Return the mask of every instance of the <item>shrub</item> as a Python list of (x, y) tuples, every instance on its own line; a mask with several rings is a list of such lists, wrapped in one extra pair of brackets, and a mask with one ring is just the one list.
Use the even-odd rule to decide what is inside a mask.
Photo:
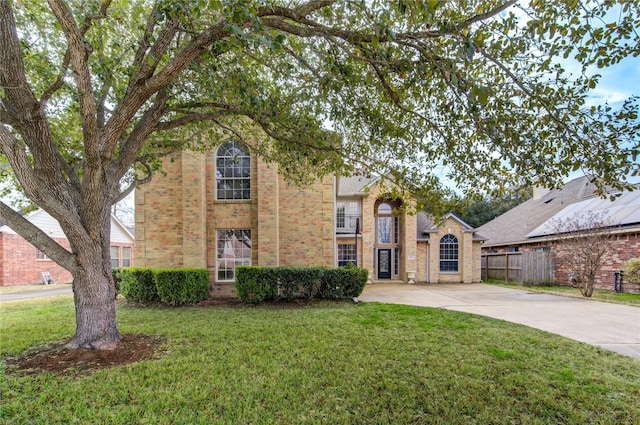
[(112, 269), (112, 276), (114, 283), (115, 291), (115, 295), (117, 298), (117, 296), (120, 292), (120, 285), (122, 278), (122, 270), (124, 269), (117, 267), (113, 268)]
[(368, 270), (352, 266), (335, 269), (329, 269), (318, 267), (281, 267), (267, 268), (252, 266), (237, 267), (236, 273), (236, 288), (238, 297), (244, 302), (255, 303), (272, 300), (289, 300), (295, 298), (321, 298), (336, 299), (357, 297), (362, 293), (368, 277)]
[(138, 268), (132, 267), (130, 268), (124, 268), (119, 270), (120, 278), (120, 290), (122, 294), (127, 300), (140, 303), (146, 303), (155, 302), (160, 300), (154, 280), (153, 268)]
[(257, 266), (240, 266), (236, 268), (236, 278), (235, 285), (238, 297), (242, 302), (255, 303), (272, 300), (276, 299), (277, 289), (277, 279), (272, 269), (267, 269)]
[(207, 299), (209, 295), (209, 279), (207, 269), (189, 268), (181, 268), (179, 269), (154, 269), (154, 280), (158, 295), (161, 302), (176, 306), (187, 304), (193, 304)]
[(325, 270), (322, 276), (320, 287), (320, 298), (337, 299), (358, 297), (364, 289), (368, 278), (368, 271), (362, 268), (358, 268), (350, 263), (347, 266)]
[(288, 300), (295, 298), (301, 298), (310, 299), (314, 297), (318, 294), (319, 285), (322, 273), (324, 272), (324, 268), (314, 267), (278, 267), (273, 269), (275, 273), (277, 282), (277, 298)]
[(626, 262), (624, 270), (624, 280), (628, 282), (633, 283), (640, 286), (640, 258), (633, 258)]

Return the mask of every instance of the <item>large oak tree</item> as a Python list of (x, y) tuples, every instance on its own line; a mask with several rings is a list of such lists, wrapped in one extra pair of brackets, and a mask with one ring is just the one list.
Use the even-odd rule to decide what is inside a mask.
[[(261, 0), (0, 0), (0, 148), (4, 156), (3, 176), (13, 180), (29, 199), (57, 219), (70, 242), (71, 251), (64, 249), (5, 204), (0, 204), (0, 219), (73, 275), (77, 328), (69, 347), (110, 348), (119, 341), (109, 257), (110, 206), (151, 177), (163, 155), (179, 149), (206, 149), (226, 138), (252, 140), (252, 147), (295, 182), (357, 166), (383, 173), (426, 199), (437, 200), (440, 185), (436, 171), (445, 167), (459, 186), (468, 190), (528, 184), (554, 185), (571, 171), (582, 167), (596, 177), (601, 189), (637, 169), (638, 139), (637, 98), (627, 99), (620, 108), (587, 104), (589, 91), (598, 85), (597, 69), (640, 54), (638, 2), (581, 1), (433, 0)], [(566, 57), (583, 68), (571, 76), (561, 70)]]

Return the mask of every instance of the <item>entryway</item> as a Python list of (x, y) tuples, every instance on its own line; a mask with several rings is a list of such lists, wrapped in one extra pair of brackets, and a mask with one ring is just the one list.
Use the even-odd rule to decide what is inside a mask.
[(391, 249), (378, 249), (378, 257), (377, 255), (378, 263), (378, 268), (377, 279), (391, 279)]

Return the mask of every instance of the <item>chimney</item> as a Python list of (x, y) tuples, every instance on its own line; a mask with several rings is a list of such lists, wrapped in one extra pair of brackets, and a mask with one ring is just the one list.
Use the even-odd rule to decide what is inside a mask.
[(548, 189), (538, 185), (535, 185), (533, 189), (533, 199), (535, 200), (540, 199), (550, 192), (550, 189)]

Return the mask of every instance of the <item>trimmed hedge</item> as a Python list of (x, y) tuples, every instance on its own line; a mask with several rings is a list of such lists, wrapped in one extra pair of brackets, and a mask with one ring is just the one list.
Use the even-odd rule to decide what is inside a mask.
[(127, 300), (139, 303), (148, 303), (160, 301), (154, 280), (154, 269), (150, 268), (143, 268), (131, 267), (120, 269), (120, 289), (121, 293)]
[(187, 268), (177, 269), (143, 268), (129, 267), (131, 268), (121, 268), (114, 272), (114, 280), (116, 272), (120, 281), (120, 292), (129, 301), (145, 304), (155, 302), (161, 302), (175, 306), (186, 304), (193, 304), (207, 299), (209, 295), (209, 278), (207, 269), (191, 269)]
[(363, 292), (368, 276), (368, 270), (350, 266), (331, 269), (319, 267), (280, 267), (266, 268), (255, 266), (241, 266), (236, 269), (236, 281), (235, 285), (238, 297), (244, 302), (253, 303), (258, 303), (262, 301), (287, 300), (297, 298), (312, 299), (310, 298), (340, 299), (357, 297)]
[(350, 263), (347, 266), (334, 269), (325, 270), (322, 277), (322, 283), (320, 289), (320, 298), (331, 299), (337, 299), (358, 297), (363, 291), (368, 278), (368, 270), (362, 268), (358, 268)]
[(120, 289), (121, 277), (122, 271), (123, 269), (119, 267), (116, 267), (112, 268), (112, 277), (114, 282), (115, 292), (115, 293), (116, 298), (119, 293), (120, 295)]
[(235, 285), (238, 297), (244, 302), (257, 303), (263, 301), (272, 300), (276, 298), (277, 290), (276, 285), (270, 284), (274, 279), (270, 274), (275, 275), (274, 270), (255, 266), (240, 266), (236, 268), (236, 280)]
[(208, 298), (209, 294), (209, 277), (206, 269), (184, 268), (182, 269), (158, 269), (154, 270), (154, 279), (157, 291), (161, 302), (176, 306), (186, 304), (194, 304)]

